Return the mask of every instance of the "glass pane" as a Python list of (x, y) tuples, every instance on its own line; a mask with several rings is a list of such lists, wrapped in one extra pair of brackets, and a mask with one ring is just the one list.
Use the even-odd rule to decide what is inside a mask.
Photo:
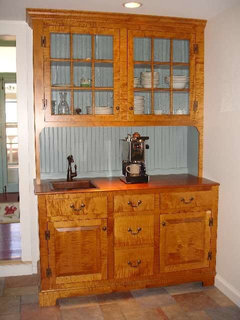
[(74, 91), (74, 114), (80, 114), (78, 115), (85, 114), (91, 114), (92, 112), (92, 95), (91, 91), (87, 91), (89, 90), (85, 91)]
[(154, 114), (158, 115), (165, 114), (170, 114), (170, 93), (168, 92), (155, 92), (154, 95)]
[(73, 34), (73, 58), (76, 59), (91, 59), (92, 57), (92, 50), (91, 35), (81, 34)]
[(151, 93), (149, 92), (136, 92), (134, 96), (134, 114), (151, 114)]
[[(162, 88), (169, 88), (170, 86), (169, 82), (170, 72), (170, 66), (166, 65), (154, 65), (154, 70), (158, 75), (158, 78), (155, 73), (155, 78), (156, 78), (154, 83), (155, 85), (155, 87)], [(159, 80), (157, 83), (157, 77)]]
[(180, 114), (178, 115), (185, 114), (189, 114), (189, 93), (187, 92), (174, 92), (173, 95), (173, 113), (176, 114)]
[(68, 62), (51, 62), (51, 82), (52, 86), (61, 86), (70, 85), (70, 63)]
[(6, 123), (11, 122), (11, 123), (14, 122), (16, 123), (17, 121), (17, 105), (16, 101), (12, 101), (6, 100), (5, 106), (6, 118)]
[(51, 33), (50, 38), (51, 43), (50, 54), (51, 58), (70, 58), (70, 36), (69, 34), (59, 33)]
[(146, 76), (151, 73), (151, 68), (149, 65), (139, 64), (135, 64), (134, 69), (134, 87), (142, 87), (147, 88), (151, 87), (151, 82), (147, 81), (149, 76)]
[(91, 63), (74, 63), (74, 86), (89, 87), (93, 86), (92, 85), (92, 81), (91, 76), (92, 76), (91, 71)]
[(151, 61), (151, 39), (149, 38), (134, 38), (134, 61)]
[(174, 66), (173, 71), (173, 88), (176, 89), (180, 89), (189, 88), (189, 67), (183, 66)]
[(113, 58), (113, 36), (100, 35), (96, 35), (95, 38), (95, 59), (107, 59), (112, 60)]
[(173, 40), (173, 62), (176, 62), (189, 63), (189, 40)]
[(154, 39), (154, 61), (159, 62), (169, 62), (170, 60), (170, 40), (168, 39)]
[(57, 114), (61, 114), (65, 115), (66, 114), (70, 114), (71, 112), (70, 105), (71, 107), (71, 92), (68, 90), (61, 91), (53, 90), (52, 91), (52, 99), (51, 104), (52, 110), (52, 114), (56, 115)]
[[(7, 152), (7, 157), (8, 167), (9, 165), (18, 164), (18, 144), (16, 143), (14, 143), (10, 142), (12, 143), (8, 143), (6, 144)], [(9, 140), (11, 141), (11, 139)]]
[(95, 86), (98, 87), (113, 87), (113, 64), (109, 63), (96, 63), (95, 66)]
[(113, 114), (113, 91), (96, 91), (95, 94), (95, 114)]

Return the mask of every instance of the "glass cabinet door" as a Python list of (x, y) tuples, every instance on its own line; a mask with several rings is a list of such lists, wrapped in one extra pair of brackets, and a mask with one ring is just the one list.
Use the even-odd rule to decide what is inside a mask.
[[(118, 105), (119, 85), (118, 81), (119, 67), (119, 54), (117, 49), (119, 45), (119, 31), (116, 29), (104, 30), (106, 29), (82, 29), (72, 28), (66, 31), (50, 27), (47, 34), (46, 40), (49, 45), (45, 50), (45, 92), (47, 100), (51, 101), (51, 107), (47, 109), (45, 120), (58, 121), (74, 120), (78, 121), (85, 116), (97, 115), (101, 120), (101, 116), (117, 116), (119, 108), (115, 107)], [(76, 116), (74, 117), (66, 117), (67, 116)]]
[(132, 97), (130, 97), (129, 102), (134, 115), (190, 115), (190, 102), (191, 98), (190, 83), (193, 83), (192, 79), (193, 75), (193, 64), (191, 61), (191, 36), (187, 39), (179, 35), (179, 39), (174, 35), (169, 35), (167, 39), (163, 34), (157, 33), (143, 32), (137, 31), (130, 31), (129, 53), (131, 58), (129, 62), (129, 81), (134, 93)]

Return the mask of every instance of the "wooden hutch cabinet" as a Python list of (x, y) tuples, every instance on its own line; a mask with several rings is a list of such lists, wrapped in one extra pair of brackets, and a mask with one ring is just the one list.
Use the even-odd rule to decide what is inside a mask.
[[(35, 191), (38, 196), (41, 275), (40, 306), (55, 305), (56, 299), (77, 295), (92, 294), (174, 284), (193, 281), (202, 281), (204, 285), (213, 284), (215, 275), (216, 236), (218, 193), (218, 183), (202, 178), (203, 109), (204, 31), (206, 21), (180, 18), (59, 10), (27, 9), (28, 24), (33, 28), (34, 72), (34, 96), (36, 144), (36, 178)], [(198, 177), (185, 174), (168, 177), (152, 176), (148, 184), (127, 186), (117, 179), (91, 179), (98, 188), (90, 190), (52, 190), (50, 181), (41, 181), (40, 170), (40, 133), (46, 127), (70, 127), (76, 126), (187, 126), (196, 127), (198, 131)]]

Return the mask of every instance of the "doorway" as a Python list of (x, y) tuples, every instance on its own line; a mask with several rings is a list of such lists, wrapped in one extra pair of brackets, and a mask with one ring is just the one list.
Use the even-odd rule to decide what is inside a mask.
[(18, 130), (17, 107), (17, 93), (16, 70), (16, 39), (12, 36), (0, 36), (0, 56), (1, 60), (0, 69), (0, 260), (17, 260), (21, 259), (21, 247), (20, 224), (19, 199), (18, 162)]

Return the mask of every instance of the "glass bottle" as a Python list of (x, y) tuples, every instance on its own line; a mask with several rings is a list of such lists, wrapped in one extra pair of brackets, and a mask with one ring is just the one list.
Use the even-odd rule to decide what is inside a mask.
[(68, 114), (70, 113), (70, 109), (68, 104), (66, 100), (67, 94), (67, 92), (59, 92), (60, 97), (60, 101), (58, 105), (58, 113), (61, 114)]

